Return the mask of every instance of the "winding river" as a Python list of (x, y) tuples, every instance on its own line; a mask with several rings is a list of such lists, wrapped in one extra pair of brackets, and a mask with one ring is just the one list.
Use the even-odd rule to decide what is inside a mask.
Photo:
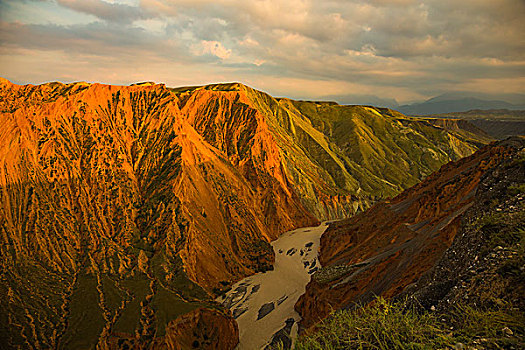
[(301, 228), (286, 233), (272, 243), (275, 254), (274, 270), (250, 276), (233, 285), (230, 291), (217, 300), (231, 310), (239, 326), (240, 342), (237, 349), (242, 350), (265, 349), (272, 341), (295, 339), (297, 332), (297, 323), (300, 319), (299, 314), (294, 310), (294, 306), (300, 296), (305, 292), (305, 288), (311, 276), (320, 266), (317, 258), (321, 234), (326, 230), (328, 223), (322, 223), (321, 226)]

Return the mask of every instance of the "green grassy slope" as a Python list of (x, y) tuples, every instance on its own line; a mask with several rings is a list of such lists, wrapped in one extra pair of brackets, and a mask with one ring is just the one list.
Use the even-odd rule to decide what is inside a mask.
[(365, 106), (342, 106), (334, 103), (298, 101), (275, 98), (242, 85), (256, 109), (265, 115), (281, 150), (287, 172), (304, 204), (321, 219), (349, 216), (359, 209), (365, 209), (378, 199), (392, 196), (415, 184), (447, 162), (472, 154), (480, 146), (490, 141), (486, 134), (477, 134), (461, 128), (445, 128), (422, 119), (408, 117), (392, 110)]

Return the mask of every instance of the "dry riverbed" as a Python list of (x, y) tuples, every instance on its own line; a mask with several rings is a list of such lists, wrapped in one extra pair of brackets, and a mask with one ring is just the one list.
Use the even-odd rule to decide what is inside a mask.
[(297, 323), (301, 317), (294, 311), (294, 306), (298, 299), (305, 291), (305, 286), (310, 280), (311, 276), (320, 266), (317, 258), (321, 234), (322, 235), (328, 224), (323, 222), (320, 226), (301, 228), (286, 233), (272, 243), (275, 254), (274, 270), (254, 275), (244, 279), (233, 285), (232, 289), (222, 297), (217, 300), (231, 310), (239, 326), (240, 342), (237, 349), (242, 350), (265, 349), (268, 345), (279, 341), (288, 342), (296, 337), (297, 331)]

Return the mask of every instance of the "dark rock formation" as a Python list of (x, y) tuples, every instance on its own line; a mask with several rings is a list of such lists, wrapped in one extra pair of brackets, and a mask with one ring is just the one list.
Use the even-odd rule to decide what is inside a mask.
[(285, 326), (273, 335), (271, 342), (263, 350), (272, 350), (280, 348), (281, 349), (291, 349), (292, 341), (290, 336), (292, 328), (295, 322), (294, 318), (290, 318), (285, 321)]
[(259, 320), (263, 318), (275, 309), (275, 304), (274, 302), (270, 302), (261, 306), (261, 307), (258, 312), (257, 320)]

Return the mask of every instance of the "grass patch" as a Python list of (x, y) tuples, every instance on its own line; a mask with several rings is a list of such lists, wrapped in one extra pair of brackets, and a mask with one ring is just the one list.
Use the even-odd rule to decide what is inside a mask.
[(517, 228), (513, 230), (500, 230), (498, 231), (490, 237), (490, 243), (489, 245), (491, 249), (497, 246), (504, 246), (502, 247), (512, 246), (516, 244), (524, 241), (525, 235), (525, 230), (522, 228)]
[(520, 152), (518, 155), (507, 167), (509, 167), (509, 168), (513, 166), (518, 165), (522, 166), (525, 165), (525, 154), (524, 152)]
[(509, 186), (508, 189), (508, 193), (513, 196), (525, 193), (525, 183), (521, 183), (513, 186)]
[(488, 231), (493, 231), (494, 229), (498, 229), (505, 225), (506, 223), (506, 218), (504, 214), (502, 213), (492, 213), (494, 214), (485, 215), (478, 219), (475, 223), (475, 227), (478, 229), (482, 229)]
[[(523, 336), (525, 332), (525, 318), (523, 313), (510, 308), (502, 309), (478, 309), (471, 306), (459, 306), (452, 314), (451, 324), (453, 324), (454, 328), (452, 339), (457, 342), (461, 342), (467, 344), (473, 343), (475, 339), (484, 339), (485, 346), (491, 348), (498, 348), (510, 346), (523, 345)], [(505, 331), (506, 327), (510, 330), (513, 336), (508, 335)]]
[(520, 242), (521, 245), (525, 244), (525, 227), (523, 223), (525, 219), (525, 213), (521, 212), (517, 212), (509, 216), (509, 213), (496, 213), (483, 216), (474, 223), (474, 229), (481, 230), (487, 234), (488, 234), (489, 243), (484, 247), (483, 254), (498, 246), (507, 247), (513, 246)]
[(361, 267), (366, 265), (369, 263), (358, 263), (351, 265), (333, 265), (321, 268), (319, 271), (312, 276), (312, 279), (319, 283), (328, 283), (336, 280), (355, 271)]
[[(470, 307), (458, 307), (451, 313), (445, 316), (427, 312), (419, 313), (411, 309), (406, 309), (403, 303), (391, 303), (379, 297), (372, 305), (352, 310), (338, 311), (319, 325), (316, 332), (299, 338), (294, 349), (300, 350), (329, 349), (440, 349), (454, 346), (459, 343), (467, 345), (472, 344), (482, 344), (488, 348), (498, 348), (511, 345), (518, 347), (523, 344), (524, 322), (523, 313), (509, 309), (487, 310), (481, 310)], [(504, 331), (505, 327), (511, 330), (512, 336), (508, 331)]]

